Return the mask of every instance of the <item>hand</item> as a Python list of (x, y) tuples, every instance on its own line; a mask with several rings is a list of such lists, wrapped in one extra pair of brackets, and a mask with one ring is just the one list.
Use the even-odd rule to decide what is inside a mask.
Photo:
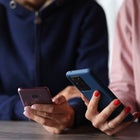
[[(130, 107), (125, 107), (123, 111), (116, 117), (113, 119), (109, 121), (108, 122), (108, 118), (115, 109), (121, 104), (119, 100), (117, 99), (113, 100), (109, 105), (100, 112), (98, 112), (98, 105), (100, 98), (100, 93), (97, 91), (95, 91), (90, 101), (87, 100), (85, 96), (81, 94), (81, 96), (83, 100), (87, 106), (87, 110), (85, 115), (88, 120), (92, 122), (92, 125), (96, 128), (100, 129), (100, 130), (108, 135), (113, 135), (125, 128), (129, 126), (134, 120), (127, 122), (123, 122), (123, 121), (128, 114), (131, 110)], [(140, 116), (140, 113), (136, 112), (134, 113), (133, 114), (135, 119)]]
[(56, 97), (58, 97), (62, 95), (67, 99), (65, 100), (68, 100), (72, 98), (79, 97), (81, 98), (80, 94), (82, 93), (75, 87), (73, 86), (67, 86), (67, 87), (57, 94)]
[(67, 102), (65, 97), (63, 96), (58, 96), (53, 99), (53, 104), (35, 104), (30, 107), (29, 106), (25, 107), (24, 115), (30, 119), (35, 121), (40, 124), (49, 132), (54, 133), (52, 134), (57, 134), (62, 133), (65, 128), (71, 128), (74, 122), (74, 112), (73, 108), (69, 106)]

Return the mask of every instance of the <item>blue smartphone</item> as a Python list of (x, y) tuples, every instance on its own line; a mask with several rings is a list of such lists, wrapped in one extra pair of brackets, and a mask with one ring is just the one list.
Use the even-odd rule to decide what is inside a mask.
[[(94, 72), (87, 68), (86, 69), (72, 70), (67, 72), (66, 75), (66, 76), (71, 83), (80, 90), (81, 93), (89, 100), (90, 100), (92, 96), (94, 91), (97, 90), (101, 93), (101, 97), (99, 103), (98, 110), (99, 112), (103, 110), (111, 101), (117, 98), (110, 89), (106, 86), (104, 84), (97, 76)], [(113, 112), (109, 118), (108, 118), (109, 120), (114, 118), (115, 117), (124, 109), (124, 105), (122, 104), (120, 104), (117, 109)], [(131, 121), (133, 118), (133, 116), (130, 112), (127, 117), (126, 117), (124, 121)]]

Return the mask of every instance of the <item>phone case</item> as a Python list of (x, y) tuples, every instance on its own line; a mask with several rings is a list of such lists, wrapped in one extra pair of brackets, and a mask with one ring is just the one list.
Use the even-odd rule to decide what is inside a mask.
[(52, 98), (49, 90), (48, 87), (38, 87), (34, 88), (18, 88), (18, 92), (23, 105), (24, 106), (30, 106), (34, 104), (48, 104), (52, 103)]
[[(109, 88), (103, 84), (103, 82), (99, 79), (95, 73), (89, 69), (88, 68), (86, 69), (72, 70), (67, 72), (66, 75), (70, 82), (79, 89), (81, 93), (83, 93), (85, 97), (89, 100), (90, 100), (92, 96), (94, 91), (97, 90), (101, 93), (101, 97), (99, 103), (98, 110), (99, 112), (103, 110), (111, 101), (117, 98)], [(124, 109), (124, 105), (122, 104), (120, 104), (117, 109), (113, 112), (109, 118), (108, 118), (109, 120), (114, 118), (115, 117)], [(133, 116), (130, 112), (129, 114), (125, 119), (124, 121), (129, 121), (133, 119)]]

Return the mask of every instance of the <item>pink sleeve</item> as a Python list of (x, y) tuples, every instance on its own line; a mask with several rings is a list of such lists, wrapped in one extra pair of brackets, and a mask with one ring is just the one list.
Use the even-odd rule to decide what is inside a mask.
[(124, 2), (123, 5), (122, 5), (117, 17), (115, 33), (114, 40), (112, 60), (110, 74), (109, 72), (110, 79), (110, 83), (109, 87), (114, 93), (122, 102), (124, 104), (131, 107), (133, 112), (134, 111), (136, 110), (135, 99), (135, 93), (133, 71), (132, 51), (132, 36), (131, 13), (131, 7), (130, 5), (131, 1), (127, 0), (126, 1), (128, 2)]

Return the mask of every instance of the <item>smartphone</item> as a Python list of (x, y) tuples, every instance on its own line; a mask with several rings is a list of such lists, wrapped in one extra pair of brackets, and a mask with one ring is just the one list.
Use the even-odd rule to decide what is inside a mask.
[(30, 106), (34, 104), (50, 104), (52, 103), (52, 99), (49, 88), (47, 87), (37, 87), (33, 88), (18, 88), (18, 93), (22, 102), (23, 106)]
[[(94, 91), (97, 90), (101, 93), (101, 97), (99, 102), (98, 111), (100, 112), (113, 100), (117, 98), (113, 93), (99, 78), (95, 73), (88, 68), (85, 69), (73, 70), (67, 72), (66, 75), (66, 76), (71, 83), (80, 90), (81, 93), (89, 100), (90, 100), (92, 96)], [(121, 103), (118, 107), (111, 115), (108, 119), (110, 120), (117, 116), (124, 108), (124, 105), (122, 104)], [(130, 112), (127, 117), (126, 117), (124, 121), (131, 121), (133, 118), (133, 116)]]

